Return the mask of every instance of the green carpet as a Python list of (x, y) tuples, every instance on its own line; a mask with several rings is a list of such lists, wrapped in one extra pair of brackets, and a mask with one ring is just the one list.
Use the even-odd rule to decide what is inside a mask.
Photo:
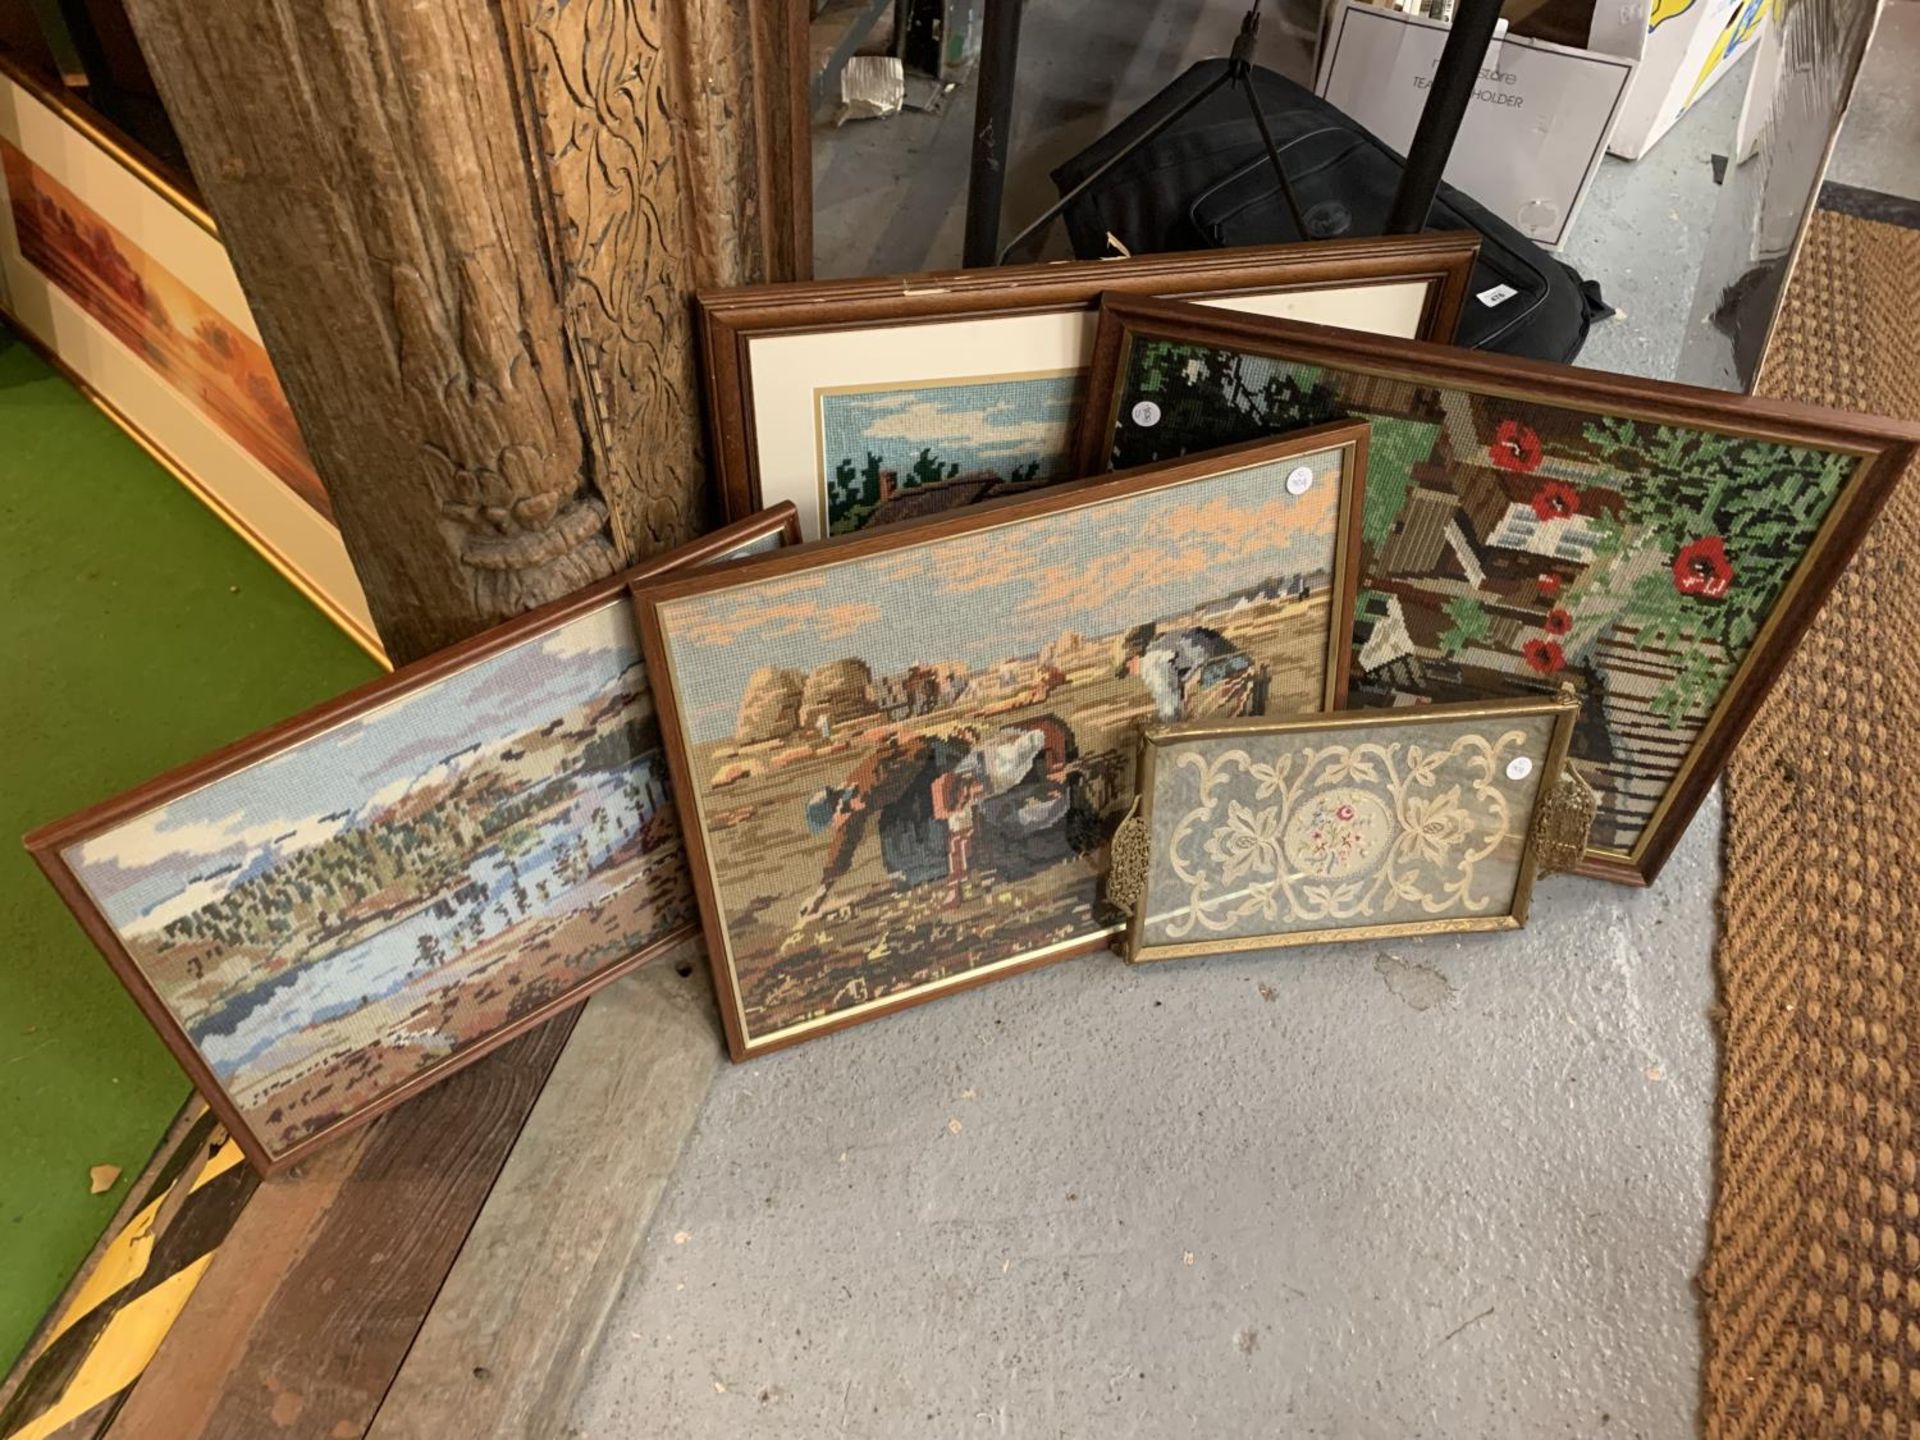
[[(0, 1374), (10, 1365), (124, 1196), (189, 1089), (183, 1074), (17, 841), (20, 835), (378, 674), (372, 661), (117, 427), (5, 329), (0, 328), (0, 688), (0, 1118)], [(119, 1165), (124, 1177), (107, 1195), (89, 1195), (89, 1168)]]

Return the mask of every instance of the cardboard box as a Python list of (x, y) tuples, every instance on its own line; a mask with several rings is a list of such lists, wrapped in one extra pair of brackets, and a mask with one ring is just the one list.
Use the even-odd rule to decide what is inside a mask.
[[(1492, 43), (1444, 178), (1547, 249), (1563, 244), (1605, 150), (1635, 68), (1631, 58), (1505, 35)], [(1322, 55), (1315, 91), (1404, 155), (1410, 143), (1449, 32), (1449, 25), (1354, 0), (1338, 0)]]
[(1587, 48), (1637, 60), (1637, 71), (1608, 146), (1610, 152), (1631, 160), (1643, 155), (1759, 37), (1771, 7), (1771, 0), (1651, 0), (1597, 0)]

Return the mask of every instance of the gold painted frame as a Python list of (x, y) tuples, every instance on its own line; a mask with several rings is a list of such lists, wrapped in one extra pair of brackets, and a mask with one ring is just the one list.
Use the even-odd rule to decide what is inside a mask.
[[(717, 820), (742, 806), (740, 798), (724, 808), (697, 763), (682, 676), (669, 648), (669, 606), (692, 597), (745, 588), (843, 564), (1096, 506), (1290, 458), (1331, 451), (1341, 453), (1342, 490), (1337, 513), (1322, 703), (1327, 712), (1344, 704), (1350, 648), (1353, 567), (1365, 494), (1367, 425), (1345, 422), (1106, 479), (1071, 482), (1035, 493), (957, 509), (935, 520), (880, 528), (807, 544), (697, 576), (634, 587), (640, 634), (685, 837), (717, 997), (731, 1056), (739, 1061), (1061, 958), (1106, 946), (1119, 924), (1094, 924), (1078, 934), (838, 1009), (830, 1009), (755, 1034), (750, 1025), (716, 858)], [(782, 658), (770, 648), (767, 663), (779, 666)]]
[[(1143, 732), (1139, 765), (1139, 807), (1129, 826), (1138, 825), (1139, 840), (1122, 874), (1121, 842), (1116, 841), (1115, 884), (1131, 891), (1137, 886), (1124, 934), (1124, 958), (1131, 963), (1366, 939), (1516, 930), (1524, 926), (1539, 869), (1540, 827), (1566, 772), (1566, 758), (1580, 706), (1570, 691), (1556, 698), (1473, 702), (1275, 719), (1256, 717), (1155, 727)], [(1142, 939), (1147, 920), (1147, 893), (1156, 785), (1168, 754), (1187, 742), (1244, 736), (1345, 735), (1381, 729), (1542, 716), (1554, 717), (1531, 812), (1520, 831), (1522, 845), (1511, 905), (1502, 913), (1356, 925), (1331, 925), (1326, 928), (1155, 944)]]

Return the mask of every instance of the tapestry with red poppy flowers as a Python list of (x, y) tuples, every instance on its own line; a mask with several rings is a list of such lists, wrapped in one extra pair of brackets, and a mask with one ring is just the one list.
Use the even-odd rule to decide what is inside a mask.
[[(1604, 414), (1143, 335), (1130, 349), (1122, 374), (1111, 461), (1121, 469), (1358, 414), (1372, 421), (1352, 695), (1355, 704), (1462, 699), (1576, 685), (1585, 705), (1572, 752), (1602, 796), (1594, 844), (1630, 853), (1818, 534), (1858, 460), (1851, 454)], [(1153, 425), (1131, 419), (1140, 401), (1154, 401)]]

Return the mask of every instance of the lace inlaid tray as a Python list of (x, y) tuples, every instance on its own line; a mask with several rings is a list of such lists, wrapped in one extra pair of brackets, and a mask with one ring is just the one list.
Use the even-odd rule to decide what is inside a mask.
[(1167, 725), (1146, 733), (1140, 770), (1140, 805), (1116, 837), (1109, 898), (1131, 912), (1125, 950), (1130, 961), (1374, 936), (1519, 928), (1537, 872), (1578, 862), (1593, 808), (1590, 790), (1565, 764), (1578, 704), (1562, 698), (1425, 706), (1280, 720), (1260, 718)]

